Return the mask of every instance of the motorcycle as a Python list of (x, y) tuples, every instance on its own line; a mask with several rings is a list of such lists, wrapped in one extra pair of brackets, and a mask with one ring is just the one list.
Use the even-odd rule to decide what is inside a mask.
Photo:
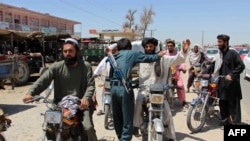
[(100, 75), (102, 81), (104, 81), (104, 84), (98, 86), (103, 87), (102, 96), (103, 99), (102, 100), (104, 108), (104, 125), (105, 129), (110, 129), (113, 122), (111, 121), (113, 121), (112, 114), (112, 100), (110, 90), (110, 81), (109, 77), (103, 76), (105, 75)]
[(177, 94), (177, 90), (179, 90), (184, 89), (177, 86), (178, 78), (175, 77), (176, 70), (177, 71), (181, 71), (181, 69), (174, 67), (176, 66), (172, 66), (169, 68), (168, 81), (168, 85), (171, 86), (168, 91), (167, 93), (167, 97), (169, 104), (171, 108), (174, 108), (174, 101), (178, 98)]
[(2, 109), (0, 109), (0, 141), (6, 141), (5, 137), (2, 135), (2, 132), (7, 130), (7, 127), (8, 129), (11, 125), (11, 120), (7, 118)]
[(163, 135), (164, 131), (163, 114), (164, 99), (166, 99), (166, 90), (170, 89), (168, 85), (151, 84), (151, 85), (140, 84), (142, 85), (139, 85), (139, 90), (142, 91), (147, 92), (144, 94), (146, 94), (143, 101), (143, 119), (144, 119), (143, 123), (140, 128), (141, 133), (143, 138), (149, 138), (146, 140), (151, 141), (163, 141), (164, 137)]
[[(81, 132), (83, 132), (83, 126), (81, 122), (83, 117), (81, 109), (79, 109), (80, 102), (79, 98), (78, 98), (74, 96), (67, 96), (61, 99), (65, 101), (61, 101), (57, 104), (53, 102), (55, 101), (47, 98), (49, 97), (54, 86), (52, 81), (49, 87), (46, 91), (45, 96), (37, 95), (39, 96), (34, 96), (31, 100), (27, 101), (27, 103), (34, 102), (38, 102), (43, 99), (42, 103), (46, 104), (47, 109), (45, 113), (41, 113), (42, 116), (44, 116), (43, 128), (43, 132), (42, 141), (50, 140), (57, 141), (64, 141), (69, 140), (74, 141), (78, 141), (80, 140)], [(72, 112), (72, 107), (76, 108), (74, 112)], [(67, 107), (66, 105), (70, 105), (71, 107)]]
[(209, 63), (204, 61), (205, 62), (200, 63), (196, 63), (193, 67), (193, 70), (192, 70), (194, 73), (196, 77), (194, 79), (193, 86), (193, 92), (197, 93), (198, 91), (199, 93), (200, 79), (201, 78), (197, 77), (197, 76), (203, 72), (207, 67), (208, 69)]
[(193, 99), (189, 107), (187, 115), (187, 120), (186, 120), (188, 128), (192, 133), (196, 133), (200, 131), (204, 126), (206, 122), (206, 120), (212, 116), (213, 115), (218, 118), (220, 119), (218, 116), (219, 111), (217, 110), (215, 110), (215, 106), (218, 106), (219, 100), (219, 98), (217, 98), (217, 89), (218, 85), (217, 82), (219, 78), (223, 77), (225, 76), (220, 76), (213, 80), (209, 74), (202, 74), (201, 77), (199, 89), (197, 95), (198, 93), (198, 97), (195, 99)]

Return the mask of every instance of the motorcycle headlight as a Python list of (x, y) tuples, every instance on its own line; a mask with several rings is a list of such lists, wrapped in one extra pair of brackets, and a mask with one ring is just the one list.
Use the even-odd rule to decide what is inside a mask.
[(208, 80), (201, 80), (201, 86), (204, 87), (208, 87)]
[(62, 119), (62, 115), (61, 112), (57, 111), (46, 111), (45, 114), (45, 121), (48, 123), (54, 123), (58, 124), (61, 123)]
[(162, 104), (164, 101), (164, 96), (160, 94), (152, 94), (150, 98), (151, 103), (154, 104)]

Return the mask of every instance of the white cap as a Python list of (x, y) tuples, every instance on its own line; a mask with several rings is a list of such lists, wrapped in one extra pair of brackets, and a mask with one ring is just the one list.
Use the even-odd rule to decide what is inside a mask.
[(69, 42), (72, 42), (76, 45), (78, 45), (78, 41), (72, 38), (67, 38), (66, 37), (65, 42), (71, 41)]
[(194, 44), (194, 48), (196, 45), (199, 49), (200, 47), (200, 45), (198, 44)]
[(193, 44), (195, 45), (191, 46), (191, 50), (192, 49), (196, 46), (197, 46), (199, 50), (201, 48), (199, 44)]
[(113, 50), (116, 46), (117, 48), (117, 43), (114, 43), (109, 46), (107, 47), (111, 50)]

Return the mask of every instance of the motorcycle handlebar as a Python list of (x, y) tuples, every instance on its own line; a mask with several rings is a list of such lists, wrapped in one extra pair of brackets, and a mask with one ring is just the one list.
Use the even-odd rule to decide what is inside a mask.
[(33, 98), (25, 102), (27, 103), (38, 102), (42, 99), (44, 99), (44, 97), (39, 95), (35, 95), (37, 96), (33, 96)]

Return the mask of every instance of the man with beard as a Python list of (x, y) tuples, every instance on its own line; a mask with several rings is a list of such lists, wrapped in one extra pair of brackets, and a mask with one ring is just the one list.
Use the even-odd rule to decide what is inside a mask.
[[(182, 106), (188, 108), (188, 105), (186, 101), (185, 92), (184, 84), (181, 76), (181, 72), (186, 73), (186, 67), (185, 63), (182, 63), (178, 65), (173, 65), (170, 67), (171, 71), (171, 74), (169, 74), (173, 76), (168, 78), (173, 80), (170, 80), (175, 83), (175, 84), (178, 88), (177, 91), (178, 99), (182, 102)], [(173, 56), (177, 55), (178, 51), (175, 47), (175, 41), (170, 39), (166, 41), (167, 49), (165, 52), (166, 55)]]
[[(134, 93), (132, 87), (132, 77), (130, 72), (132, 68), (132, 67), (136, 65), (136, 63), (149, 62), (153, 62), (159, 60), (163, 55), (162, 51), (157, 54), (148, 55), (140, 52), (139, 51), (131, 50), (132, 49), (132, 45), (129, 39), (125, 38), (121, 38), (117, 43), (118, 50), (119, 52), (115, 54), (114, 55), (115, 63), (116, 61), (120, 73), (118, 74), (111, 64), (110, 75), (110, 79), (112, 102), (112, 106), (114, 127), (119, 141), (128, 141), (132, 140), (133, 119), (134, 107)], [(125, 81), (126, 89), (121, 80), (121, 76), (126, 82)]]
[(189, 61), (190, 62), (189, 75), (187, 85), (187, 92), (189, 92), (189, 90), (193, 83), (195, 77), (195, 73), (193, 71), (194, 67), (193, 66), (197, 63), (203, 63), (203, 61), (211, 62), (210, 61), (210, 60), (201, 50), (200, 52), (200, 48), (199, 44), (195, 44), (193, 48), (191, 54), (190, 52)]
[[(139, 72), (139, 84), (144, 84), (148, 85), (153, 84), (166, 84), (168, 77), (169, 66), (174, 65), (180, 64), (184, 62), (187, 55), (188, 47), (189, 49), (190, 42), (189, 40), (185, 40), (184, 42), (183, 40), (182, 50), (175, 56), (170, 56), (164, 55), (162, 59), (159, 61), (152, 63), (140, 63)], [(165, 128), (164, 133), (164, 140), (168, 139), (169, 140), (176, 140), (176, 138), (173, 120), (171, 111), (167, 100), (164, 100), (163, 123)], [(138, 130), (141, 125), (142, 125), (143, 121), (143, 113), (142, 109), (143, 99), (146, 92), (142, 90), (143, 91), (139, 91), (136, 99), (134, 115), (134, 135), (139, 135)], [(155, 54), (156, 52), (156, 48), (158, 44), (158, 40), (154, 38), (144, 38), (142, 41), (142, 45), (144, 49), (146, 54)]]
[(212, 64), (211, 67), (214, 68), (213, 74), (214, 76), (212, 77), (216, 78), (219, 76), (225, 76), (225, 78), (220, 78), (218, 84), (219, 85), (218, 90), (218, 98), (220, 98), (219, 104), (220, 108), (221, 117), (223, 121), (220, 125), (235, 124), (240, 124), (241, 122), (241, 110), (240, 101), (242, 98), (241, 88), (240, 81), (240, 75), (243, 71), (245, 69), (245, 65), (244, 64), (240, 58), (239, 54), (235, 51), (229, 49), (229, 41), (230, 37), (227, 35), (222, 34), (217, 36), (217, 41), (220, 52), (217, 56), (216, 59), (215, 63)]
[(67, 38), (64, 43), (62, 48), (63, 56), (63, 60), (52, 64), (49, 68), (33, 85), (23, 99), (24, 103), (32, 99), (33, 96), (38, 95), (42, 92), (49, 86), (52, 81), (54, 81), (54, 102), (57, 103), (65, 96), (70, 95), (77, 96), (81, 101), (80, 108), (85, 109), (83, 115), (83, 123), (82, 123), (87, 134), (87, 137), (84, 131), (82, 131), (81, 138), (82, 141), (97, 141), (97, 137), (95, 131), (92, 119), (93, 107), (92, 95), (94, 94), (95, 88), (95, 82), (93, 77), (92, 66), (88, 63), (83, 61), (80, 52), (77, 41), (71, 38)]

